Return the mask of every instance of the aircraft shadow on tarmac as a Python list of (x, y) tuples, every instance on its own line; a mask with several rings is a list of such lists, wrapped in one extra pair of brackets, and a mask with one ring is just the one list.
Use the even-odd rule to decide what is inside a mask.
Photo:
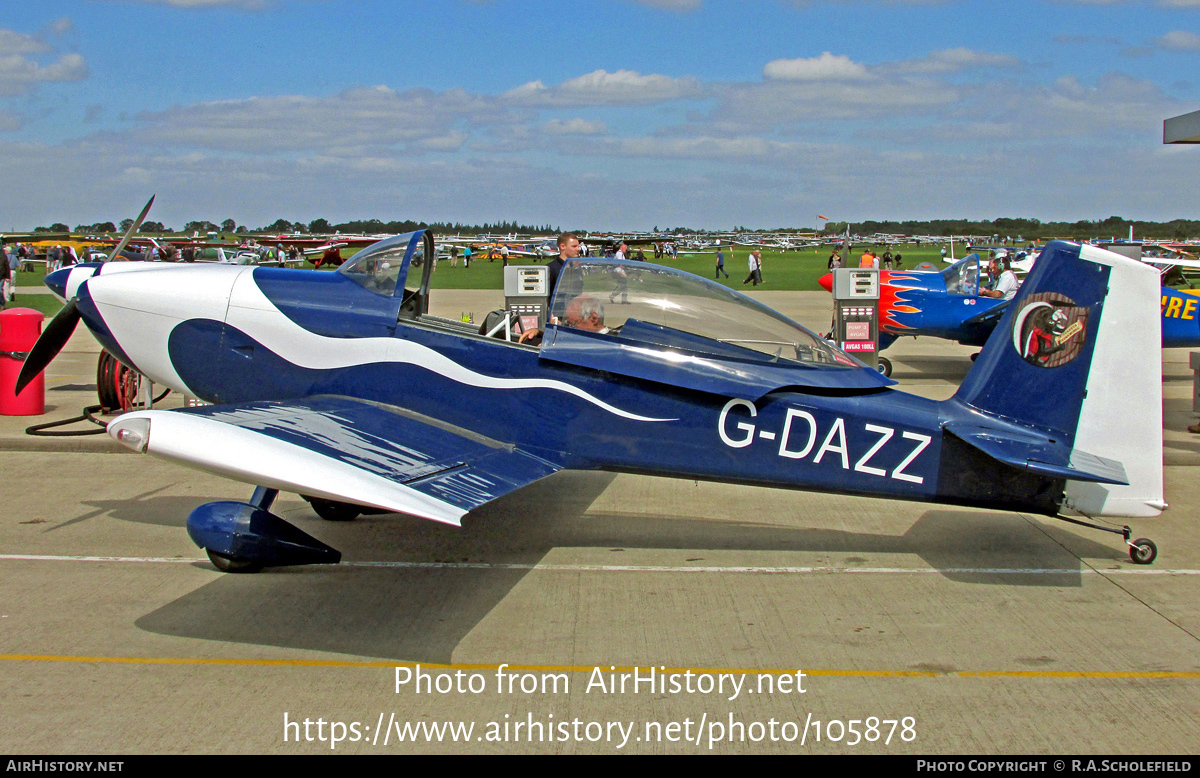
[[(365, 517), (347, 524), (322, 522), (303, 503), (276, 504), (286, 519), (346, 552), (344, 558), (409, 562), (482, 563), (480, 567), (345, 566), (272, 569), (256, 575), (225, 575), (137, 620), (138, 628), (165, 635), (434, 663), (450, 663), (456, 646), (531, 572), (526, 568), (488, 567), (503, 564), (537, 565), (553, 548), (661, 549), (829, 552), (834, 557), (829, 566), (884, 566), (857, 554), (915, 554), (951, 581), (966, 584), (1071, 587), (1083, 585), (1079, 555), (1120, 560), (1122, 551), (1009, 514), (937, 509), (928, 511), (902, 536), (787, 527), (754, 522), (589, 512), (590, 506), (615, 477), (607, 474), (566, 472), (490, 504), (468, 517), (461, 529), (401, 516)], [(150, 498), (154, 508), (166, 507), (177, 498)]]
[[(186, 526), (187, 516), (204, 498), (179, 496), (158, 496), (157, 493), (167, 488), (165, 486), (127, 499), (113, 500), (93, 500), (83, 502), (92, 509), (79, 515), (47, 527), (44, 532), (53, 532), (101, 516), (142, 524), (177, 527), (182, 531)], [(229, 497), (206, 498), (210, 501)]]

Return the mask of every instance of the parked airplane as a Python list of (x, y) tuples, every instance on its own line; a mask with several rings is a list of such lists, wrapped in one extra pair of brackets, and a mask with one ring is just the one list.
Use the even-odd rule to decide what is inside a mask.
[[(881, 351), (888, 348), (901, 336), (928, 336), (953, 340), (968, 346), (983, 346), (1009, 307), (1009, 301), (980, 295), (981, 261), (975, 253), (940, 271), (880, 271), (879, 326)], [(1160, 288), (1161, 348), (1200, 347), (1200, 289), (1178, 289), (1163, 283)], [(832, 274), (827, 274), (818, 281), (828, 291), (832, 291)], [(890, 375), (890, 364), (881, 358), (881, 370)], [(1169, 271), (1153, 267), (1165, 277)]]
[[(341, 554), (269, 512), (278, 489), (305, 494), (322, 517), (351, 518), (366, 509), (401, 512), (455, 525), (471, 510), (564, 468), (609, 470), (1018, 510), (1053, 516), (1069, 510), (1087, 516), (1154, 516), (1162, 511), (1161, 386), (1156, 337), (1149, 330), (1158, 275), (1147, 266), (1094, 247), (1057, 243), (1046, 247), (1053, 260), (1039, 263), (953, 399), (936, 401), (889, 389), (894, 383), (785, 317), (721, 285), (671, 268), (639, 262), (572, 260), (563, 267), (541, 343), (536, 346), (484, 335), (476, 326), (428, 314), (431, 264), (409, 289), (409, 270), (435, 250), (432, 233), (421, 231), (380, 241), (331, 273), (281, 268), (107, 263), (87, 278), (71, 269), (47, 279), (69, 301), (29, 354), (18, 380), (18, 391), (55, 356), (81, 318), (106, 349), (156, 382), (217, 404), (213, 406), (132, 412), (109, 423), (109, 434), (130, 448), (258, 486), (250, 502), (211, 502), (191, 512), (187, 531), (218, 568), (231, 572), (339, 560)], [(1047, 359), (1031, 358), (1021, 344), (1045, 331), (1047, 308), (1066, 317), (1069, 334)], [(1134, 563), (1150, 563), (1157, 554), (1154, 543), (1118, 529), (1067, 519), (1123, 535)], [(1092, 372), (1092, 365), (1122, 365), (1117, 374)]]

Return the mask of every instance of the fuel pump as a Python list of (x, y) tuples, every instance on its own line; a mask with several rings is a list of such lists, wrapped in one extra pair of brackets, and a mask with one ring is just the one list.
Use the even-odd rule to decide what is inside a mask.
[(840, 348), (886, 375), (890, 375), (892, 368), (890, 361), (879, 355), (879, 324), (880, 270), (867, 268), (835, 268), (833, 273), (834, 323), (834, 339)]
[(523, 333), (532, 330), (544, 330), (548, 317), (549, 299), (549, 269), (544, 266), (519, 266), (511, 265), (504, 268), (505, 310), (489, 313), (480, 332), (489, 337), (500, 337), (499, 333), (503, 331), (503, 337), (508, 340), (514, 340)]
[(532, 329), (544, 329), (547, 320), (549, 300), (549, 269), (545, 266), (507, 266), (504, 274), (505, 308), (519, 323), (522, 332)]

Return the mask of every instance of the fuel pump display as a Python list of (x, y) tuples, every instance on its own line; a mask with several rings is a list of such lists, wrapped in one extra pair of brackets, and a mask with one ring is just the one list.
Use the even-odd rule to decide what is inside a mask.
[(549, 299), (548, 267), (544, 266), (509, 266), (504, 269), (505, 306), (512, 318), (519, 322), (521, 331), (545, 328)]
[(838, 268), (833, 271), (834, 323), (834, 337), (839, 347), (867, 364), (877, 368), (885, 375), (891, 375), (891, 362), (879, 355), (879, 326), (878, 322), (879, 282), (880, 275), (878, 269)]

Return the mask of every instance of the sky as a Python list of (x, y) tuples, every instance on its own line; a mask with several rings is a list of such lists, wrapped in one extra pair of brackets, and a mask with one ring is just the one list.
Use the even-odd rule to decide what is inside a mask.
[(505, 221), (593, 229), (816, 227), (819, 214), (835, 221), (1019, 217), (1055, 220), (1200, 218), (1200, 146), (1163, 146), (1162, 120), (1200, 109), (1200, 0), (347, 0), (41, 0), (6, 4), (0, 15), (0, 231), (64, 222), (71, 226), (133, 217), (152, 193), (158, 197), (149, 218), (177, 228), (194, 219), (264, 226), (282, 218), (293, 221), (369, 219), (477, 223)]

